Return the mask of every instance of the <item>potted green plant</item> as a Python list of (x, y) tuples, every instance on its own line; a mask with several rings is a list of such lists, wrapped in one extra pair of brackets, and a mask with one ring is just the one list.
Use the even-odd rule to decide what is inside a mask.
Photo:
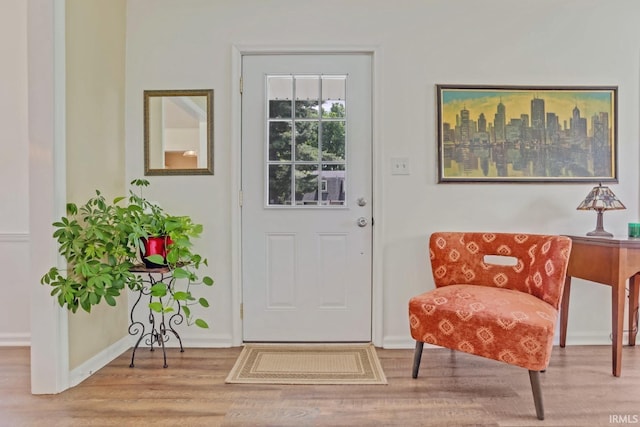
[[(41, 278), (41, 283), (52, 286), (51, 295), (56, 297), (60, 305), (74, 312), (80, 308), (90, 313), (92, 307), (103, 301), (112, 306), (116, 305), (116, 298), (126, 288), (139, 291), (143, 285), (142, 277), (131, 270), (140, 270), (139, 265), (145, 260), (149, 267), (161, 267), (169, 270), (172, 277), (186, 283), (183, 290), (170, 289), (164, 282), (155, 283), (151, 291), (153, 296), (159, 297), (159, 301), (148, 304), (153, 311), (165, 313), (173, 311), (175, 302), (183, 310), (188, 324), (194, 324), (207, 329), (207, 323), (199, 318), (193, 320), (189, 306), (196, 304), (206, 308), (210, 305), (205, 297), (195, 298), (191, 290), (193, 285), (203, 284), (209, 286), (213, 285), (213, 279), (208, 276), (198, 277), (197, 272), (200, 267), (207, 264), (207, 260), (193, 250), (192, 239), (198, 238), (202, 232), (202, 225), (193, 223), (190, 217), (170, 215), (160, 207), (143, 197), (142, 188), (149, 185), (148, 180), (138, 179), (131, 182), (133, 186), (140, 188), (140, 195), (129, 190), (129, 197), (118, 197), (109, 204), (100, 191), (81, 206), (71, 203), (67, 205), (67, 216), (52, 224), (55, 228), (53, 236), (59, 242), (59, 252), (67, 262), (67, 269), (52, 268)], [(147, 243), (152, 238), (160, 238), (164, 244), (152, 254)]]

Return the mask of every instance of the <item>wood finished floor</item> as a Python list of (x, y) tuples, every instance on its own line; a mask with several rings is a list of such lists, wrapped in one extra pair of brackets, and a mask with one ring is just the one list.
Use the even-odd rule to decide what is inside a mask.
[(607, 346), (572, 346), (564, 349), (555, 348), (549, 368), (541, 380), (545, 402), (546, 420), (536, 420), (527, 371), (503, 364), (443, 349), (425, 349), (419, 378), (411, 379), (412, 350), (377, 350), (389, 384), (369, 386), (297, 386), (224, 384), (225, 379), (241, 349), (187, 349), (182, 353), (175, 349), (168, 349), (168, 368), (162, 369), (161, 352), (139, 351), (136, 356), (136, 368), (129, 368), (130, 352), (125, 353), (76, 387), (57, 395), (30, 395), (29, 348), (0, 348), (0, 426), (351, 426), (605, 426), (622, 425), (621, 421), (640, 421), (640, 347), (624, 347), (622, 377), (611, 376), (611, 349)]

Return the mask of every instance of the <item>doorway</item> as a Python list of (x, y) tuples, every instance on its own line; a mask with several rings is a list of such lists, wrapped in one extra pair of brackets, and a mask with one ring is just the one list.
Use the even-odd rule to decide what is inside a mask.
[(243, 341), (372, 341), (372, 56), (364, 54), (254, 54), (242, 56), (242, 169), (241, 182), (241, 200)]

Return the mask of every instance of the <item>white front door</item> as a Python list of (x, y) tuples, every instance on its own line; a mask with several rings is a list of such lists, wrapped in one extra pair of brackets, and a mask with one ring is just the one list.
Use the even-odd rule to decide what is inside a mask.
[(242, 62), (243, 87), (242, 102), (242, 264), (243, 341), (371, 341), (372, 177), (371, 165), (372, 137), (371, 55), (364, 54), (266, 55), (243, 55)]

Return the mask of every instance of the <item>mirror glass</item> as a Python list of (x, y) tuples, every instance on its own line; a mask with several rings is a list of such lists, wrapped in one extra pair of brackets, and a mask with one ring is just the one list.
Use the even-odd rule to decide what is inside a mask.
[(213, 89), (208, 90), (144, 90), (144, 149), (145, 175), (213, 175)]

